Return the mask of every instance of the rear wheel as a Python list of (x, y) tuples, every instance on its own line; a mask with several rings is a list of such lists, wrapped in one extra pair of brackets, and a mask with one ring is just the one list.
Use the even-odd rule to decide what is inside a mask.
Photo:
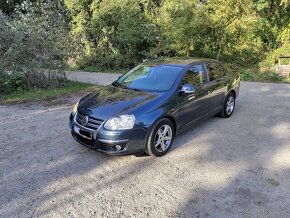
[(171, 121), (165, 118), (163, 118), (153, 127), (149, 135), (148, 140), (146, 146), (146, 153), (152, 156), (156, 156), (158, 157), (163, 155), (167, 153), (169, 150), (172, 144), (174, 135), (174, 129), (173, 125)]
[(235, 107), (235, 97), (233, 93), (231, 91), (227, 96), (225, 102), (224, 101), (223, 107), (219, 114), (219, 116), (224, 118), (228, 118), (233, 114)]

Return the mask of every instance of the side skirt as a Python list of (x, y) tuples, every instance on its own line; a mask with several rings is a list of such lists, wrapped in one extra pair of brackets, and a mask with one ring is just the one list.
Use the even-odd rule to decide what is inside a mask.
[(180, 134), (190, 129), (199, 124), (212, 117), (218, 114), (220, 110), (216, 110), (218, 111), (215, 111), (200, 119), (194, 122), (191, 122), (183, 126), (178, 129), (177, 130), (176, 135)]

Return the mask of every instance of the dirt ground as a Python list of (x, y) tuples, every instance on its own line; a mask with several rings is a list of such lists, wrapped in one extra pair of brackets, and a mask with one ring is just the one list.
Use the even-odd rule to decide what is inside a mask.
[(90, 150), (80, 145), (72, 139), (68, 125), (68, 119), (72, 103), (76, 101), (80, 96), (50, 102), (0, 106), (0, 191), (0, 217), (148, 217), (289, 217), (290, 211), (290, 85), (282, 84), (253, 83), (243, 82), (234, 115), (228, 119), (214, 117), (176, 138), (170, 152), (165, 156), (158, 158), (147, 156), (125, 156), (121, 157), (107, 156)]

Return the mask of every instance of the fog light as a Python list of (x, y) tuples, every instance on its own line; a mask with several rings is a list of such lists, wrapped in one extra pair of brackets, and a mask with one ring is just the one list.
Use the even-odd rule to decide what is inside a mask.
[(122, 148), (120, 145), (117, 145), (115, 146), (116, 150), (120, 151)]

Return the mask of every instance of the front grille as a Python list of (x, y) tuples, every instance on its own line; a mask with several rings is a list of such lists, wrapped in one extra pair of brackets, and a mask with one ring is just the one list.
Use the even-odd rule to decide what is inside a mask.
[(83, 115), (77, 112), (76, 117), (76, 121), (78, 124), (91, 129), (96, 130), (98, 129), (103, 122), (103, 120), (97, 119), (90, 116), (88, 116), (88, 121), (86, 125), (83, 125), (82, 122), (83, 118), (84, 120), (85, 115)]
[[(73, 137), (80, 143), (94, 150), (104, 151), (111, 152), (117, 151), (117, 150), (113, 144), (108, 144), (101, 142), (97, 142), (93, 139), (87, 139), (81, 136), (76, 133), (72, 132)], [(123, 144), (118, 144), (123, 148), (120, 150), (125, 150), (126, 148), (126, 143), (121, 143)]]
[(92, 148), (94, 148), (96, 145), (94, 141), (95, 140), (91, 140), (84, 138), (77, 134), (74, 134), (75, 138), (80, 142)]

